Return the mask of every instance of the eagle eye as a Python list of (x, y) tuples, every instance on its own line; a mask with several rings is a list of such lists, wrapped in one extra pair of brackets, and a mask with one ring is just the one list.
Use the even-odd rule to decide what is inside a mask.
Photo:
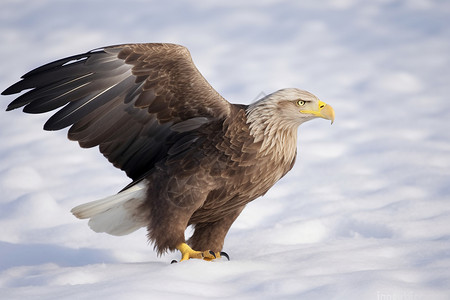
[(297, 103), (298, 106), (304, 106), (306, 102), (303, 100), (298, 100)]

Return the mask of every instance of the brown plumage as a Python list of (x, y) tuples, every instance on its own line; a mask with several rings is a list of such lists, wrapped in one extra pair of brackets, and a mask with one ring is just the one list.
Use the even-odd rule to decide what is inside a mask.
[(30, 89), (11, 103), (6, 110), (23, 107), (26, 113), (41, 113), (60, 108), (46, 123), (43, 129), (58, 130), (69, 126), (68, 139), (77, 140), (82, 148), (99, 146), (101, 153), (115, 166), (123, 170), (133, 181), (118, 194), (76, 207), (72, 211), (78, 218), (89, 218), (92, 230), (118, 235), (127, 234), (143, 226), (147, 227), (148, 235), (158, 252), (179, 249), (185, 256), (184, 233), (187, 226), (194, 225), (195, 232), (188, 242), (193, 249), (220, 253), (228, 230), (247, 203), (264, 194), (292, 168), (296, 158), (297, 128), (303, 122), (318, 117), (334, 120), (333, 109), (308, 92), (296, 89), (280, 90), (248, 106), (231, 104), (224, 99), (212, 88), (195, 67), (187, 49), (174, 44), (131, 44), (106, 47), (50, 63), (25, 74), (20, 81), (5, 90), (2, 94), (13, 94)]

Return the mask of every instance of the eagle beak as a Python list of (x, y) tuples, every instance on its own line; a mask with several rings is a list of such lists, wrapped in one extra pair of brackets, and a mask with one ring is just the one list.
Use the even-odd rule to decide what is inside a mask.
[(334, 109), (329, 105), (321, 101), (319, 101), (319, 116), (325, 119), (331, 120), (331, 124), (333, 124), (335, 117)]
[(303, 110), (299, 112), (303, 113), (312, 114), (312, 115), (329, 120), (331, 120), (331, 124), (333, 124), (335, 117), (334, 109), (329, 105), (319, 100), (318, 105), (318, 109), (316, 110)]

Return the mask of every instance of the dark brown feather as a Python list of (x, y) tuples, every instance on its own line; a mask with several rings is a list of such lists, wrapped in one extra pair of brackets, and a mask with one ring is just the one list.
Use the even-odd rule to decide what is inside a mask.
[[(111, 163), (123, 170), (134, 180), (138, 180), (155, 165), (158, 155), (148, 155), (148, 149), (167, 150), (166, 138), (173, 133), (170, 129), (171, 125), (194, 118), (202, 117), (210, 119), (224, 118), (228, 114), (230, 104), (215, 91), (197, 70), (186, 48), (178, 45), (168, 44), (132, 44), (107, 47), (56, 61), (38, 68), (24, 75), (22, 80), (5, 90), (2, 94), (14, 94), (26, 89), (32, 89), (12, 102), (8, 107), (8, 111), (25, 105), (24, 112), (41, 113), (63, 107), (49, 119), (44, 128), (48, 130), (57, 130), (71, 125), (68, 138), (79, 141), (81, 147), (100, 146), (100, 150)], [(141, 162), (137, 168), (135, 161)]]

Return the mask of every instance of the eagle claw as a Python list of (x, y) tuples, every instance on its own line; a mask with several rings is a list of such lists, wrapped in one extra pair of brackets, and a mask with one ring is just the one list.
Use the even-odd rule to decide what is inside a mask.
[(220, 252), (220, 257), (224, 256), (225, 257), (226, 257), (229, 262), (230, 260), (230, 259), (229, 255), (225, 252)]
[[(180, 262), (183, 261), (193, 258), (206, 260), (207, 261), (211, 261), (214, 259), (221, 258), (219, 257), (224, 256), (229, 260), (230, 260), (228, 254), (224, 252), (219, 252), (215, 253), (215, 252), (211, 250), (203, 251), (196, 251), (194, 250), (189, 246), (185, 243), (182, 243), (176, 247), (181, 253), (182, 255)], [(178, 261), (174, 260), (170, 263), (172, 264), (177, 262)]]
[(209, 249), (209, 254), (213, 256), (215, 258), (217, 258), (216, 254), (214, 252), (210, 250)]

